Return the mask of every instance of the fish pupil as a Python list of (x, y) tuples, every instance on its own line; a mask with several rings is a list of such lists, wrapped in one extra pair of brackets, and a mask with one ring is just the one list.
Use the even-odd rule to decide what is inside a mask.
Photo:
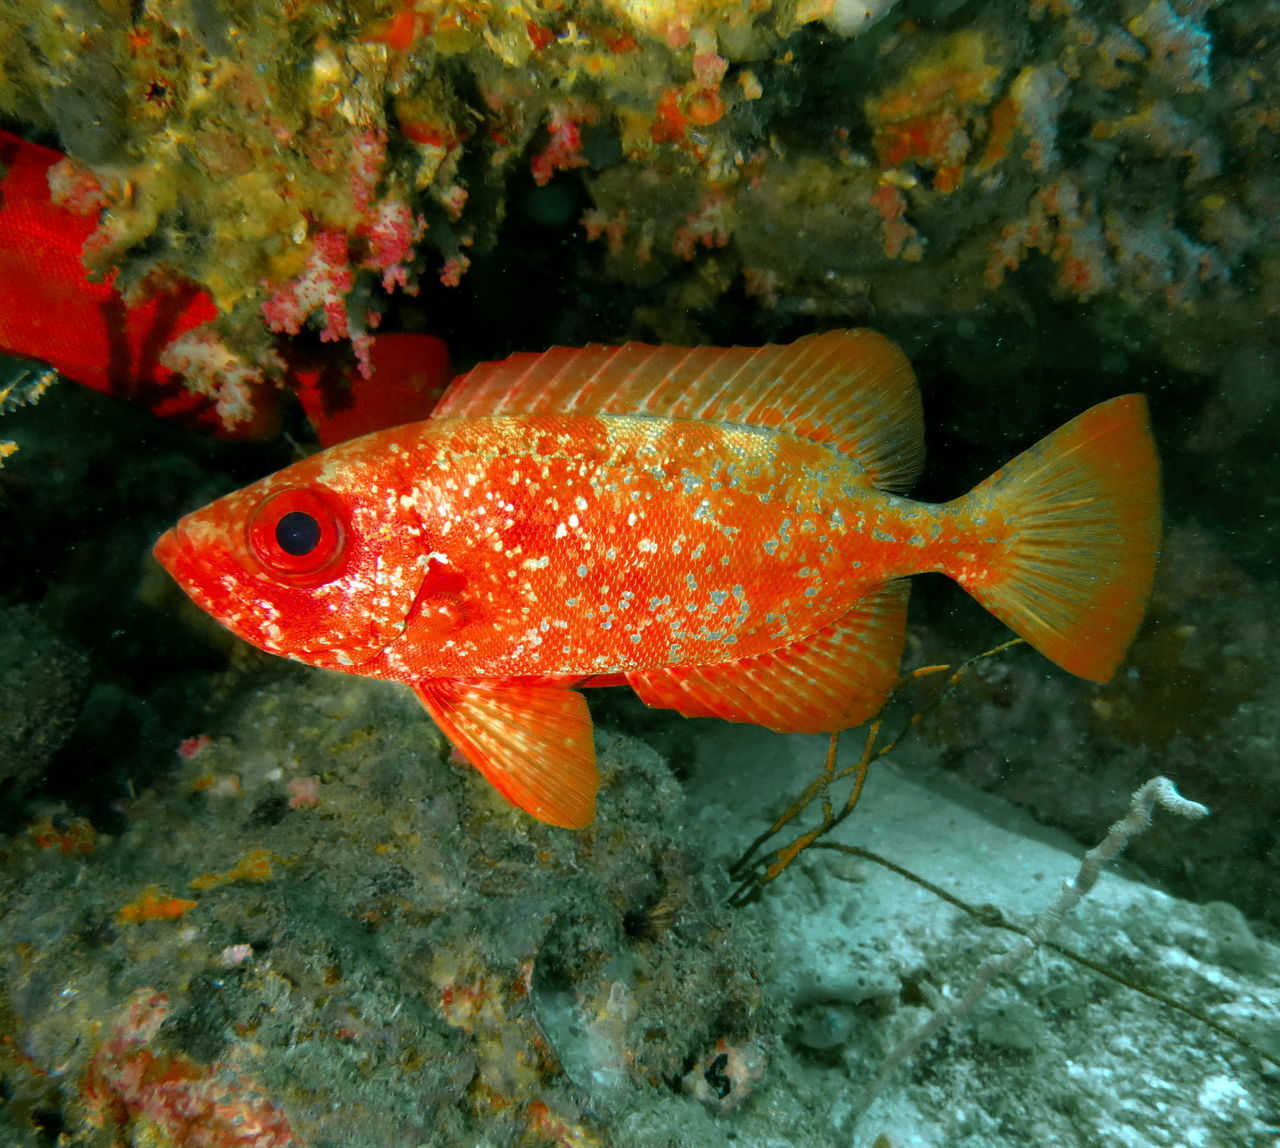
[(277, 543), (284, 552), (295, 557), (300, 557), (310, 554), (318, 546), (321, 535), (320, 523), (310, 514), (299, 511), (292, 511), (283, 515), (276, 525), (275, 534)]

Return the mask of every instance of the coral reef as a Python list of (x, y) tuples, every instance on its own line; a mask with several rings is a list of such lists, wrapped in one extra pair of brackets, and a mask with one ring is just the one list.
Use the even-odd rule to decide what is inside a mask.
[[(747, 57), (768, 51), (798, 25), (790, 11), (647, 5), (471, 5), (435, 0), (419, 4), (290, 5), (145, 5), (128, 17), (89, 2), (60, 13), (18, 2), (3, 6), (8, 33), (0, 44), (0, 110), (55, 136), (70, 155), (53, 180), (57, 201), (103, 212), (85, 247), (85, 263), (99, 276), (115, 270), (127, 296), (136, 299), (181, 279), (207, 290), (220, 313), (207, 337), (232, 350), (233, 362), (178, 351), (174, 359), (199, 389), (217, 389), (220, 371), (237, 370), (258, 381), (274, 375), (267, 332), (295, 333), (314, 315), (322, 339), (350, 341), (363, 368), (381, 309), (361, 274), (386, 290), (413, 290), (424, 262), (444, 283), (457, 284), (475, 254), (490, 247), (504, 211), (503, 181), (520, 164), (538, 185), (591, 162), (590, 125), (599, 148), (650, 158), (701, 154), (689, 131), (709, 129), (746, 95), (727, 78), (717, 41), (737, 42)], [(246, 413), (230, 403), (223, 416), (233, 423)]]
[[(605, 3), (477, 5), (451, 0), (320, 5), (143, 5), (127, 17), (85, 1), (64, 12), (5, 0), (7, 35), (0, 43), (0, 109), (57, 138), (71, 157), (57, 172), (57, 197), (102, 211), (84, 257), (95, 274), (112, 272), (132, 299), (184, 279), (210, 293), (219, 317), (167, 360), (206, 394), (278, 378), (270, 333), (294, 334), (310, 323), (323, 339), (349, 342), (363, 371), (390, 292), (415, 292), (424, 275), (454, 285), (495, 247), (515, 189), (586, 182), (580, 241), (608, 240), (603, 275), (654, 291), (632, 318), (668, 339), (698, 337), (686, 311), (708, 310), (736, 288), (755, 296), (777, 327), (805, 315), (831, 323), (877, 320), (905, 333), (925, 313), (951, 338), (965, 338), (965, 315), (1025, 314), (1029, 297), (1079, 303), (1099, 331), (1181, 368), (1214, 373), (1235, 344), (1222, 331), (1248, 329), (1259, 346), (1275, 345), (1262, 318), (1275, 313), (1276, 174), (1267, 160), (1275, 132), (1276, 40), (1269, 2), (1224, 7), (1181, 0), (1003, 3), (896, 19), (892, 4)], [(221, 412), (229, 423), (249, 417), (249, 407), (227, 396)]]

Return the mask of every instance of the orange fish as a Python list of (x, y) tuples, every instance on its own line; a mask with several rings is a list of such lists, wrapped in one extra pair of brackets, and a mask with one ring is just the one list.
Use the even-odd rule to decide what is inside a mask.
[(555, 349), (479, 366), (454, 382), (431, 418), (333, 446), (184, 518), (155, 545), (158, 559), (198, 604), (235, 633), (265, 650), (313, 665), (408, 684), (459, 751), (508, 799), (543, 822), (577, 829), (593, 818), (597, 779), (590, 717), (578, 685), (628, 683), (647, 704), (795, 732), (828, 732), (860, 724), (880, 709), (898, 679), (910, 574), (941, 570), (1061, 668), (1097, 682), (1110, 679), (1140, 623), (1150, 591), (1159, 538), (1159, 475), (1142, 395), (1124, 395), (1089, 409), (956, 501), (933, 506), (902, 497), (922, 469), (923, 427), (919, 394), (909, 362), (888, 339), (863, 329), (808, 336), (786, 346), (702, 348), (639, 345)]

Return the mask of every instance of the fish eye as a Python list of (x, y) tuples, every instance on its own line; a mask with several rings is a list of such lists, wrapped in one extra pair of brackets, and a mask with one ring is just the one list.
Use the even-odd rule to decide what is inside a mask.
[(288, 487), (271, 493), (259, 502), (249, 517), (246, 530), (250, 548), (267, 572), (295, 586), (316, 586), (335, 579), (344, 569), (348, 550), (348, 525), (342, 505), (330, 492), (318, 487)]
[(303, 511), (289, 511), (276, 522), (275, 534), (277, 543), (284, 552), (295, 557), (304, 557), (312, 553), (319, 544), (322, 535), (321, 526), (314, 516)]

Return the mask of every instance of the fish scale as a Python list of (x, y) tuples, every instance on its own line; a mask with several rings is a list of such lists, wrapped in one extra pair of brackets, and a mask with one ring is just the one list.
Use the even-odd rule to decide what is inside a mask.
[[(688, 662), (709, 662), (761, 653), (823, 626), (851, 607), (867, 588), (891, 575), (866, 538), (854, 538), (854, 523), (894, 516), (889, 496), (867, 487), (855, 461), (819, 444), (774, 431), (642, 418), (580, 416), (469, 420), (460, 430), (426, 423), (417, 441), (403, 443), (404, 456), (421, 462), (413, 495), (433, 550), (450, 554), (438, 590), (427, 583), (398, 645), (417, 646), (419, 618), (444, 645), (435, 671), (454, 675), (548, 673), (588, 675)], [(451, 637), (431, 622), (439, 599), (465, 604), (467, 619)], [(556, 450), (511, 452), (511, 442), (556, 442)], [(386, 654), (402, 676), (393, 646)], [(449, 574), (465, 570), (465, 582)]]

